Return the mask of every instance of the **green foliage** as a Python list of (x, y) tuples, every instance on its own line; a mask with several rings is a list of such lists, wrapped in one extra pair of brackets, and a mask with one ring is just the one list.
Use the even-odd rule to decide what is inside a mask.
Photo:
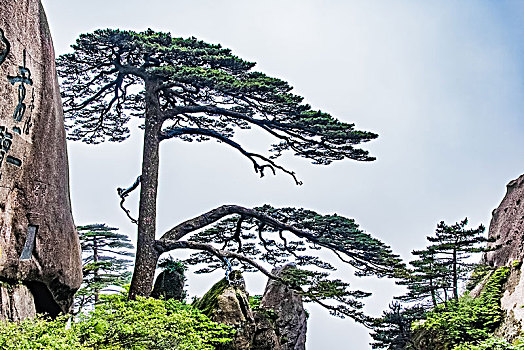
[(21, 322), (0, 322), (0, 349), (7, 350), (28, 350), (39, 349), (62, 350), (73, 350), (75, 349), (84, 350), (91, 349), (82, 345), (79, 339), (79, 334), (73, 329), (66, 330), (67, 316), (60, 316), (53, 320), (46, 319), (41, 316), (31, 319), (27, 319)]
[(494, 267), (484, 264), (475, 264), (473, 267), (472, 271), (467, 283), (466, 284), (466, 290), (470, 291), (472, 290), (490, 274), (494, 269)]
[(353, 291), (348, 289), (349, 284), (338, 279), (328, 279), (329, 274), (316, 271), (312, 271), (295, 268), (289, 268), (282, 271), (281, 276), (283, 281), (296, 290), (299, 290), (304, 302), (330, 300), (336, 301), (337, 305), (330, 306), (326, 306), (331, 314), (343, 318), (348, 315), (355, 320), (364, 323), (368, 322), (368, 318), (361, 310), (363, 305), (360, 299), (370, 296), (371, 293), (360, 291)]
[(447, 267), (439, 258), (433, 249), (427, 248), (426, 250), (414, 251), (411, 253), (419, 258), (410, 262), (411, 267), (406, 275), (396, 284), (408, 286), (408, 294), (395, 299), (412, 302), (419, 302), (427, 308), (430, 306), (435, 307), (439, 302), (447, 300), (446, 295), (447, 289), (450, 285), (449, 276), (449, 271)]
[(370, 326), (373, 331), (370, 334), (374, 341), (371, 345), (373, 349), (403, 350), (410, 341), (413, 334), (411, 325), (415, 322), (424, 318), (425, 311), (423, 307), (415, 305), (411, 307), (403, 308), (399, 302), (395, 302), (389, 305), (389, 310), (383, 312), (382, 317), (374, 319)]
[(129, 302), (124, 295), (101, 296), (103, 301), (97, 305), (94, 312), (80, 316), (78, 322), (72, 324), (70, 329), (66, 329), (67, 317), (63, 316), (50, 320), (39, 317), (18, 323), (0, 323), (0, 348), (6, 350), (25, 349), (88, 350), (100, 350), (104, 349), (121, 350), (127, 349), (140, 350), (166, 349), (189, 350), (210, 350), (221, 344), (229, 343), (234, 332), (230, 327), (213, 322), (197, 310), (188, 305), (172, 300), (166, 301), (149, 298), (140, 298)]
[[(252, 311), (256, 312), (260, 315), (264, 315), (266, 319), (271, 322), (274, 322), (278, 317), (275, 312), (273, 308), (262, 307), (261, 304), (262, 296), (260, 295), (257, 295), (253, 296), (249, 296), (249, 305), (252, 310)], [(306, 310), (304, 310), (306, 314), (306, 318), (309, 318), (309, 312)]]
[[(411, 302), (418, 302), (427, 307), (436, 307), (438, 303), (445, 302), (451, 298), (458, 299), (459, 282), (466, 280), (471, 271), (476, 265), (467, 262), (471, 254), (485, 252), (493, 249), (484, 246), (488, 239), (482, 236), (485, 229), (483, 225), (473, 229), (466, 229), (468, 221), (466, 217), (463, 221), (448, 226), (443, 220), (438, 224), (434, 235), (426, 238), (432, 244), (422, 250), (411, 253), (419, 258), (410, 262), (411, 268), (406, 276), (402, 276), (398, 284), (406, 285), (409, 293), (395, 299)], [(478, 265), (468, 286), (472, 288), (485, 271)]]
[(255, 295), (253, 296), (249, 296), (249, 305), (252, 310), (256, 310), (260, 308), (260, 304), (262, 299), (262, 295)]
[(452, 290), (453, 298), (458, 299), (458, 282), (466, 279), (473, 265), (466, 262), (472, 253), (478, 253), (490, 251), (493, 248), (487, 248), (484, 244), (490, 240), (482, 235), (485, 229), (482, 224), (473, 229), (465, 229), (469, 219), (465, 219), (452, 225), (448, 225), (442, 220), (438, 225), (434, 236), (426, 237), (429, 241), (435, 243), (427, 248), (434, 250), (440, 257), (441, 262), (449, 271), (448, 277), (451, 282), (450, 286)]
[[(344, 262), (356, 268), (356, 276), (396, 276), (404, 271), (405, 267), (398, 255), (394, 254), (390, 247), (361, 229), (354, 220), (338, 215), (323, 215), (310, 210), (291, 208), (275, 208), (269, 205), (256, 208), (255, 214), (263, 214), (279, 222), (283, 222), (301, 232), (311, 233), (311, 237), (286, 238), (281, 229), (258, 219), (241, 215), (220, 221), (208, 229), (192, 235), (190, 241), (201, 243), (216, 243), (230, 251), (242, 251), (243, 256), (265, 262), (274, 266), (280, 266), (293, 262), (301, 269), (288, 270), (285, 280), (303, 296), (305, 302), (330, 300), (330, 313), (341, 317), (348, 316), (364, 323), (365, 318), (362, 312), (363, 304), (360, 300), (371, 294), (350, 288), (349, 283), (330, 277), (329, 271), (335, 268), (317, 256), (308, 253), (323, 248), (332, 249)], [(197, 273), (208, 273), (223, 266), (223, 262), (209, 253), (193, 253), (186, 263), (201, 266)], [(240, 267), (245, 271), (254, 271), (253, 266), (239, 260), (231, 259), (231, 265)]]
[[(341, 122), (327, 113), (315, 110), (303, 102), (303, 97), (291, 93), (292, 88), (287, 82), (252, 70), (256, 63), (241, 60), (228, 49), (192, 38), (187, 39), (172, 37), (170, 33), (156, 32), (150, 29), (140, 32), (106, 29), (80, 35), (73, 47), (74, 52), (60, 56), (57, 60), (57, 70), (61, 80), (67, 127), (70, 139), (93, 143), (105, 141), (122, 141), (128, 137), (129, 131), (126, 125), (132, 116), (142, 116), (147, 99), (143, 90), (145, 81), (158, 82), (157, 92), (162, 108), (155, 117), (161, 119), (170, 119), (174, 122), (164, 128), (163, 138), (175, 137), (186, 141), (231, 140), (236, 130), (249, 129), (256, 124), (274, 136), (282, 136), (271, 148), (275, 157), (281, 156), (282, 151), (291, 150), (295, 155), (311, 159), (316, 164), (328, 164), (335, 160), (346, 158), (366, 161), (375, 160), (365, 151), (353, 146), (377, 138), (376, 133), (354, 130), (354, 124)], [(254, 167), (263, 174), (264, 167)]]
[(104, 302), (97, 307), (92, 315), (88, 316), (85, 321), (79, 323), (81, 338), (84, 343), (96, 349), (107, 343), (119, 349), (169, 349), (173, 348), (182, 349), (212, 349), (214, 345), (225, 343), (230, 340), (231, 331), (229, 327), (211, 321), (204, 315), (188, 305), (172, 300), (163, 301), (151, 298), (137, 298), (137, 300), (129, 300), (123, 295), (111, 295), (104, 298)]
[(452, 349), (454, 350), (524, 350), (524, 338), (521, 338), (514, 343), (516, 344), (509, 344), (506, 340), (499, 338), (494, 337), (490, 337), (477, 345), (471, 344), (472, 343), (466, 344), (462, 344), (457, 346)]
[(512, 266), (517, 269), (521, 269), (520, 268), (522, 265), (522, 261), (520, 260), (515, 260), (514, 262), (513, 260)]
[(169, 257), (164, 259), (163, 259), (159, 262), (158, 267), (162, 268), (165, 271), (171, 273), (177, 273), (183, 275), (187, 269), (187, 266), (181, 261), (177, 259), (171, 258), (173, 257)]
[(509, 267), (499, 267), (489, 279), (481, 294), (478, 298), (473, 298), (466, 294), (458, 300), (451, 300), (443, 304), (438, 305), (435, 309), (429, 312), (425, 321), (416, 325), (415, 329), (421, 328), (427, 330), (431, 335), (447, 345), (449, 349), (456, 345), (468, 342), (475, 342), (487, 339), (500, 323), (502, 321), (503, 313), (501, 309), (500, 302), (503, 291), (503, 285), (509, 275), (510, 271)]

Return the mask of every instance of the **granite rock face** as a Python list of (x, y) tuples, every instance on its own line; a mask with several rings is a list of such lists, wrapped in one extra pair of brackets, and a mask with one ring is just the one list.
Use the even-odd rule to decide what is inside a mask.
[[(0, 281), (23, 291), (6, 298), (2, 291), (0, 318), (14, 319), (30, 316), (35, 312), (46, 312), (52, 315), (68, 311), (72, 303), (74, 292), (79, 288), (82, 279), (80, 246), (72, 218), (69, 194), (68, 168), (62, 107), (55, 68), (54, 50), (45, 14), (39, 0), (0, 0), (0, 258)], [(34, 311), (27, 307), (28, 302), (34, 303)], [(22, 313), (11, 311), (21, 309), (28, 310)]]
[(507, 193), (498, 208), (494, 210), (489, 230), (489, 237), (495, 239), (494, 243), (489, 243), (490, 246), (500, 246), (497, 250), (485, 253), (484, 260), (487, 264), (494, 266), (511, 266), (510, 276), (504, 287), (505, 291), (501, 299), (501, 306), (505, 313), (505, 317), (502, 324), (495, 333), (498, 336), (503, 337), (510, 341), (515, 340), (520, 334), (524, 324), (524, 269), (522, 263), (524, 259), (524, 174), (507, 184)]
[[(281, 350), (305, 350), (307, 326), (307, 315), (303, 306), (302, 297), (294, 291), (285, 285), (275, 280), (269, 280), (260, 304), (262, 309), (273, 310), (275, 317), (275, 330), (279, 339)], [(295, 268), (294, 264), (287, 264), (282, 267), (274, 269), (272, 273), (277, 276), (281, 276), (286, 270)]]
[(256, 332), (253, 340), (253, 344), (251, 350), (282, 350), (280, 343), (280, 339), (278, 334), (278, 330), (275, 323), (276, 319), (276, 315), (274, 313), (272, 309), (266, 309), (260, 308), (255, 310), (254, 314), (256, 326)]
[(29, 289), (24, 285), (15, 285), (13, 286), (0, 286), (0, 319), (4, 320), (9, 319), (17, 321), (36, 315), (35, 302), (33, 296)]
[(497, 209), (494, 210), (489, 229), (489, 237), (495, 239), (495, 243), (490, 243), (490, 246), (500, 246), (500, 248), (485, 255), (485, 259), (487, 263), (493, 266), (504, 266), (516, 260), (522, 260), (524, 257), (524, 174), (509, 183), (508, 182), (506, 195)]

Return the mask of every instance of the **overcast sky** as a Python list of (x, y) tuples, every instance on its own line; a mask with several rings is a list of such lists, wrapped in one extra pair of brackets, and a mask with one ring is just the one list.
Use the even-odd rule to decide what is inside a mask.
[[(410, 259), (410, 250), (424, 248), (426, 236), (431, 234), (440, 220), (453, 223), (467, 216), (472, 225), (489, 224), (491, 213), (504, 196), (506, 184), (524, 172), (524, 1), (428, 1), (268, 0), (262, 1), (230, 0), (93, 0), (87, 1), (43, 0), (53, 36), (57, 55), (65, 53), (79, 34), (106, 27), (139, 30), (149, 28), (170, 32), (177, 36), (194, 36), (230, 48), (242, 58), (257, 62), (257, 69), (288, 81), (315, 108), (320, 108), (345, 121), (356, 123), (357, 128), (377, 132), (381, 137), (365, 146), (378, 159), (372, 163), (342, 161), (327, 167), (315, 166), (302, 159), (282, 158), (286, 165), (297, 172), (304, 185), (296, 187), (291, 178), (281, 174), (260, 179), (252, 170), (250, 163), (232, 150), (214, 143), (190, 144), (174, 141), (162, 145), (158, 226), (161, 233), (178, 222), (225, 203), (253, 206), (270, 203), (276, 206), (304, 207), (326, 214), (335, 213), (354, 218), (367, 231), (389, 244), (406, 259)], [(94, 146), (69, 143), (72, 206), (77, 225), (104, 221), (134, 236), (135, 229), (119, 208), (115, 187), (129, 186), (140, 172), (141, 135), (139, 130), (125, 143)], [(312, 311), (308, 326), (308, 349), (369, 349), (367, 330), (349, 320), (334, 319), (318, 307), (306, 306)], [(354, 286), (372, 291), (367, 310), (378, 315), (398, 290), (390, 281), (354, 280)], [(190, 293), (200, 295), (215, 281), (201, 276), (189, 280)], [(265, 282), (261, 279), (248, 279), (248, 289), (253, 293), (261, 293)], [(245, 138), (254, 148), (264, 140)], [(340, 274), (350, 276), (351, 269), (342, 266)]]

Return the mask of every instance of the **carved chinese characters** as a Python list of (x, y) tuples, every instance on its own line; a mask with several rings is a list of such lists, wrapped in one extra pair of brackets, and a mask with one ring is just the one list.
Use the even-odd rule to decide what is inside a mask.
[[(28, 136), (32, 125), (31, 114), (28, 114), (24, 121), (27, 108), (25, 101), (27, 93), (27, 86), (32, 86), (33, 82), (30, 69), (26, 65), (26, 50), (23, 48), (22, 61), (22, 65), (16, 67), (16, 75), (7, 75), (8, 82), (15, 88), (14, 91), (17, 97), (16, 104), (13, 108), (12, 117), (14, 124), (10, 129), (7, 125), (0, 125), (0, 180), (4, 169), (4, 163), (10, 164), (16, 167), (21, 167), (23, 162), (21, 158), (11, 154), (9, 155), (13, 142), (20, 141), (13, 137), (14, 134), (22, 135), (22, 133)], [(8, 55), (11, 51), (11, 44), (9, 40), (6, 36), (4, 30), (0, 28), (0, 41), (2, 44), (0, 56), (0, 64), (4, 63)], [(31, 102), (34, 102), (34, 90), (31, 94), (33, 98)]]

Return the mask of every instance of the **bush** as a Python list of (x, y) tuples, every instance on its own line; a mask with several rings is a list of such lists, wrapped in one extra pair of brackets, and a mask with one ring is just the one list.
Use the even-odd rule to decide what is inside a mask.
[(76, 349), (83, 350), (90, 348), (83, 347), (79, 340), (78, 334), (73, 329), (66, 330), (67, 316), (61, 316), (54, 320), (49, 320), (39, 316), (33, 319), (28, 319), (22, 322), (0, 322), (0, 349), (9, 350), (26, 350), (39, 349), (62, 350), (71, 350)]
[(493, 337), (492, 336), (478, 345), (469, 344), (465, 344), (457, 346), (452, 350), (524, 350), (524, 342), (523, 344), (524, 339), (522, 339), (515, 344), (512, 345), (503, 339)]
[(18, 349), (46, 349), (65, 350), (110, 349), (115, 350), (126, 349), (141, 350), (164, 349), (191, 350), (210, 350), (221, 344), (230, 342), (234, 331), (230, 327), (210, 321), (207, 317), (190, 306), (173, 300), (166, 301), (149, 298), (140, 298), (129, 302), (124, 295), (103, 296), (102, 303), (96, 307), (95, 311), (82, 316), (66, 330), (67, 317), (62, 316), (53, 321), (39, 317), (18, 323), (4, 323), (0, 325), (0, 348), (5, 350)]
[(501, 322), (503, 316), (500, 304), (504, 283), (508, 278), (510, 271), (510, 267), (501, 267), (496, 270), (489, 279), (479, 297), (475, 299), (466, 294), (457, 301), (453, 300), (437, 306), (434, 310), (428, 313), (426, 321), (415, 326), (415, 328), (420, 328), (428, 331), (433, 337), (437, 338), (449, 348), (461, 344), (471, 342), (479, 342), (489, 338), (491, 334)]

